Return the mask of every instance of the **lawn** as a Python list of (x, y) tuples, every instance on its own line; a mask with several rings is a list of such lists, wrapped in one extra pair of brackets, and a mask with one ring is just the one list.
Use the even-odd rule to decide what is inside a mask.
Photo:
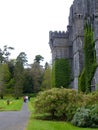
[(9, 105), (7, 105), (7, 99), (6, 99), (1, 100), (0, 98), (0, 111), (9, 111), (13, 110), (16, 111), (21, 109), (23, 104), (23, 100), (22, 99), (16, 100), (14, 98), (10, 98), (9, 101)]
[(98, 129), (83, 128), (81, 128), (75, 127), (68, 123), (64, 122), (49, 121), (33, 120), (35, 119), (30, 118), (29, 125), (28, 123), (27, 130), (98, 130)]
[(33, 105), (33, 101), (32, 100), (28, 103), (29, 107), (29, 108), (31, 112), (31, 116), (28, 123), (26, 130), (98, 130), (98, 129), (91, 128), (93, 129), (87, 128), (82, 128), (76, 127), (70, 124), (71, 123), (64, 122), (52, 121), (48, 121), (42, 120), (34, 119), (34, 112), (33, 114), (34, 110), (32, 103)]

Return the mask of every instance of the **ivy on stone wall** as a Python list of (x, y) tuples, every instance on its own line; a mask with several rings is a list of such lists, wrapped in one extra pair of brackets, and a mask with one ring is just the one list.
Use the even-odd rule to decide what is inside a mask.
[(92, 29), (91, 24), (89, 24), (87, 23), (84, 28), (84, 68), (82, 72), (79, 77), (79, 90), (87, 93), (91, 91), (91, 81), (94, 75), (94, 74), (96, 67), (96, 62), (95, 49), (95, 45), (93, 37), (93, 33)]
[(79, 81), (78, 87), (79, 85), (78, 89), (80, 93), (81, 91), (84, 92), (86, 91), (86, 89), (85, 85), (86, 87), (85, 82), (85, 69), (84, 67), (80, 75), (78, 81), (79, 79)]
[(56, 59), (54, 62), (52, 69), (52, 86), (55, 87), (61, 87), (68, 88), (71, 80), (71, 73), (70, 64), (68, 59)]

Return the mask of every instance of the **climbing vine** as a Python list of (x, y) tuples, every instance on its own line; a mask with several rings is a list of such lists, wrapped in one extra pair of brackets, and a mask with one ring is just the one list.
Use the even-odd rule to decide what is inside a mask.
[(60, 86), (67, 88), (69, 87), (69, 84), (71, 80), (71, 75), (70, 77), (71, 72), (69, 60), (67, 59), (56, 59), (53, 65), (52, 72), (52, 86), (57, 87), (62, 87)]
[(90, 23), (86, 23), (85, 27), (84, 28), (84, 67), (82, 72), (79, 77), (79, 90), (84, 92), (88, 92), (87, 93), (91, 91), (91, 86), (90, 86), (92, 78), (93, 78), (95, 70), (97, 65), (96, 64), (95, 48), (94, 38), (93, 40), (93, 34), (92, 27)]

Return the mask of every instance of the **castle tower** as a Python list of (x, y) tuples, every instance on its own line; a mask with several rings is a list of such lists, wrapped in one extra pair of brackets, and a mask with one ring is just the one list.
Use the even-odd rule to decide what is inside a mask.
[(64, 58), (69, 58), (69, 48), (68, 41), (67, 37), (68, 37), (67, 33), (63, 32), (58, 31), (60, 32), (55, 31), (55, 32), (50, 31), (49, 34), (49, 44), (51, 49), (52, 55), (52, 61), (53, 63), (55, 59), (59, 59), (63, 58), (66, 59)]
[[(98, 0), (94, 0), (93, 2), (94, 12), (94, 37), (95, 43), (96, 57), (96, 61), (98, 65)], [(98, 89), (98, 67), (97, 67), (93, 80), (93, 81), (95, 85), (95, 89)]]
[(82, 0), (75, 0), (73, 3), (72, 8), (71, 6), (70, 14), (72, 14), (72, 18), (69, 19), (73, 19), (72, 20), (71, 24), (69, 20), (69, 24), (73, 25), (72, 26), (72, 37), (71, 41), (72, 39), (73, 54), (73, 79), (74, 77), (73, 83), (73, 87), (74, 89), (78, 89), (78, 79), (79, 75), (83, 68), (83, 58), (84, 60), (83, 49), (84, 36), (83, 32), (84, 28), (83, 11), (84, 1)]
[(96, 52), (97, 64), (98, 62), (98, 0), (94, 0), (94, 8), (95, 6), (94, 11), (94, 32), (95, 46)]
[[(84, 26), (87, 21), (91, 23), (93, 28), (94, 34), (95, 45), (96, 55), (96, 59), (98, 64), (98, 0), (74, 0), (74, 1), (71, 7), (70, 8), (69, 20), (69, 24), (66, 32), (56, 32), (58, 31), (52, 32), (50, 30), (49, 37), (49, 44), (51, 49), (52, 55), (52, 61), (54, 62), (56, 58), (68, 58), (70, 59), (72, 72), (73, 80), (72, 86), (74, 89), (78, 89), (78, 78), (83, 69), (84, 65), (84, 30)], [(97, 68), (93, 79), (92, 80), (95, 86), (94, 85), (96, 90), (98, 86), (98, 68)]]

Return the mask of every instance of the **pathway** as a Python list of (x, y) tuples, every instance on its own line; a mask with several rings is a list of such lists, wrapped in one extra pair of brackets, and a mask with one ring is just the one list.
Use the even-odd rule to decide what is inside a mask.
[(25, 130), (26, 125), (30, 114), (29, 113), (27, 103), (24, 103), (22, 108), (21, 111), (14, 111), (4, 112), (0, 112), (0, 130)]

